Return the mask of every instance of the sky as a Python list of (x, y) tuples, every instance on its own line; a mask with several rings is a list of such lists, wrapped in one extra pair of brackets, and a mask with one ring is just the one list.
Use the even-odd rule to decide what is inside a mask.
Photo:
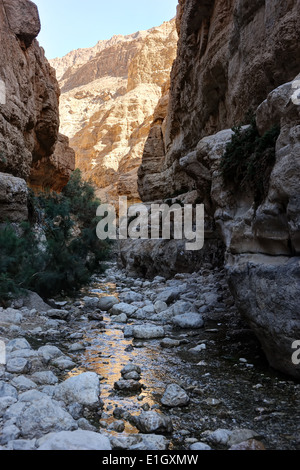
[(51, 59), (63, 56), (72, 50), (80, 48), (93, 47), (99, 40), (110, 39), (113, 35), (120, 34), (125, 35), (134, 33), (140, 30), (149, 29), (173, 18), (176, 14), (176, 7), (179, 0), (33, 0), (38, 7), (41, 21), (42, 29), (37, 39), (46, 52), (46, 58)]

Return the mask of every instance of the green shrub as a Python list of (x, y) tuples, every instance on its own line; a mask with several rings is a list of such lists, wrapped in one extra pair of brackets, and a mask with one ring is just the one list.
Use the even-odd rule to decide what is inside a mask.
[(223, 179), (225, 185), (234, 185), (244, 190), (250, 190), (254, 196), (254, 200), (257, 206), (264, 200), (268, 192), (269, 186), (270, 176), (275, 163), (275, 147), (280, 131), (279, 126), (274, 126), (262, 136), (260, 136), (256, 126), (255, 119), (252, 119), (250, 126), (243, 130), (241, 126), (233, 128), (234, 133), (231, 140), (227, 145), (225, 153), (221, 160), (220, 167)]
[[(22, 224), (17, 231), (12, 224), (6, 224), (0, 231), (0, 300), (6, 300), (19, 294), (23, 288), (32, 290), (44, 297), (56, 296), (62, 293), (71, 294), (79, 289), (89, 281), (93, 273), (103, 268), (101, 261), (108, 259), (111, 247), (111, 241), (100, 241), (96, 234), (96, 227), (99, 220), (96, 216), (96, 210), (100, 202), (95, 197), (95, 192), (90, 183), (82, 181), (80, 170), (76, 170), (71, 177), (69, 182), (60, 195), (52, 192), (35, 195), (30, 192), (30, 214), (31, 224)], [(41, 228), (45, 240), (41, 240), (35, 230), (36, 225)]]

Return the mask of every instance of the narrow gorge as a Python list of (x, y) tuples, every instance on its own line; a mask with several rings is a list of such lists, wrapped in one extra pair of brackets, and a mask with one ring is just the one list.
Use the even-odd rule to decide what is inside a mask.
[[(65, 57), (48, 60), (38, 41), (41, 25), (37, 6), (29, 0), (1, 0), (0, 11), (0, 450), (88, 450), (136, 452), (153, 451), (196, 453), (205, 450), (299, 450), (300, 360), (300, 191), (300, 0), (178, 0), (176, 17), (150, 29), (99, 41), (94, 47), (70, 51)], [(204, 247), (200, 250), (186, 250), (187, 239), (157, 237), (125, 237), (112, 241), (98, 240), (96, 210), (101, 201), (117, 207), (120, 197), (127, 197), (128, 205), (149, 208), (164, 204), (182, 214), (188, 205), (195, 216), (197, 206), (204, 206)], [(146, 218), (146, 232), (151, 233), (153, 220)]]

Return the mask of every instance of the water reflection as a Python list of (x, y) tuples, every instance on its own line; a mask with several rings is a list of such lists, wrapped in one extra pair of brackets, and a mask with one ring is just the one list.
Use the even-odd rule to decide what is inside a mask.
[[(91, 344), (76, 360), (80, 360), (81, 366), (69, 372), (68, 377), (74, 376), (88, 371), (97, 373), (101, 378), (101, 399), (104, 404), (103, 410), (109, 417), (105, 420), (109, 426), (114, 420), (113, 413), (114, 407), (119, 407), (127, 411), (132, 415), (138, 414), (142, 411), (141, 406), (146, 403), (151, 407), (159, 404), (159, 399), (165, 389), (166, 375), (170, 361), (169, 355), (166, 363), (163, 359), (158, 341), (149, 341), (143, 348), (135, 348), (133, 338), (124, 338), (124, 325), (112, 323), (109, 315), (104, 315), (105, 329), (91, 329), (90, 324), (86, 325), (86, 334), (83, 340)], [(135, 392), (124, 393), (114, 390), (114, 385), (121, 377), (121, 369), (130, 362), (138, 365), (142, 368), (141, 381), (144, 387), (139, 395)], [(113, 295), (119, 297), (114, 283), (96, 285), (88, 292), (84, 292), (84, 295), (101, 297)], [(137, 433), (138, 429), (125, 422), (125, 433)]]

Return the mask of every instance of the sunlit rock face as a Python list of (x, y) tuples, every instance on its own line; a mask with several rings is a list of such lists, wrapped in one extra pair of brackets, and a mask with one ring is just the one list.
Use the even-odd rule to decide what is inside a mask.
[[(40, 170), (38, 186), (42, 188), (46, 186), (60, 190), (67, 182), (74, 165), (74, 154), (65, 142), (68, 155), (67, 161), (63, 161), (64, 175), (60, 174), (61, 161), (59, 156), (54, 157), (58, 141), (59, 119), (58, 105), (59, 99), (59, 89), (54, 70), (49, 64), (36, 39), (40, 29), (40, 23), (38, 11), (35, 4), (27, 0), (4, 0), (0, 5), (0, 39), (1, 43), (0, 58), (0, 171), (25, 180), (30, 186), (32, 174), (32, 168), (39, 166)], [(50, 161), (53, 167), (52, 178), (47, 175)], [(42, 179), (47, 176), (47, 182)]]
[(178, 38), (174, 19), (148, 31), (141, 31), (129, 36), (114, 36), (110, 41), (101, 41), (93, 48), (74, 51), (61, 59), (54, 59), (51, 63), (56, 69), (62, 91), (60, 102), (61, 131), (70, 138), (70, 145), (76, 150), (76, 166), (82, 170), (85, 179), (91, 179), (97, 187), (97, 195), (104, 201), (117, 202), (119, 195), (127, 195), (130, 204), (140, 200), (137, 187), (137, 170), (141, 162), (144, 145), (149, 133), (154, 111), (169, 78), (172, 65), (175, 58)]

